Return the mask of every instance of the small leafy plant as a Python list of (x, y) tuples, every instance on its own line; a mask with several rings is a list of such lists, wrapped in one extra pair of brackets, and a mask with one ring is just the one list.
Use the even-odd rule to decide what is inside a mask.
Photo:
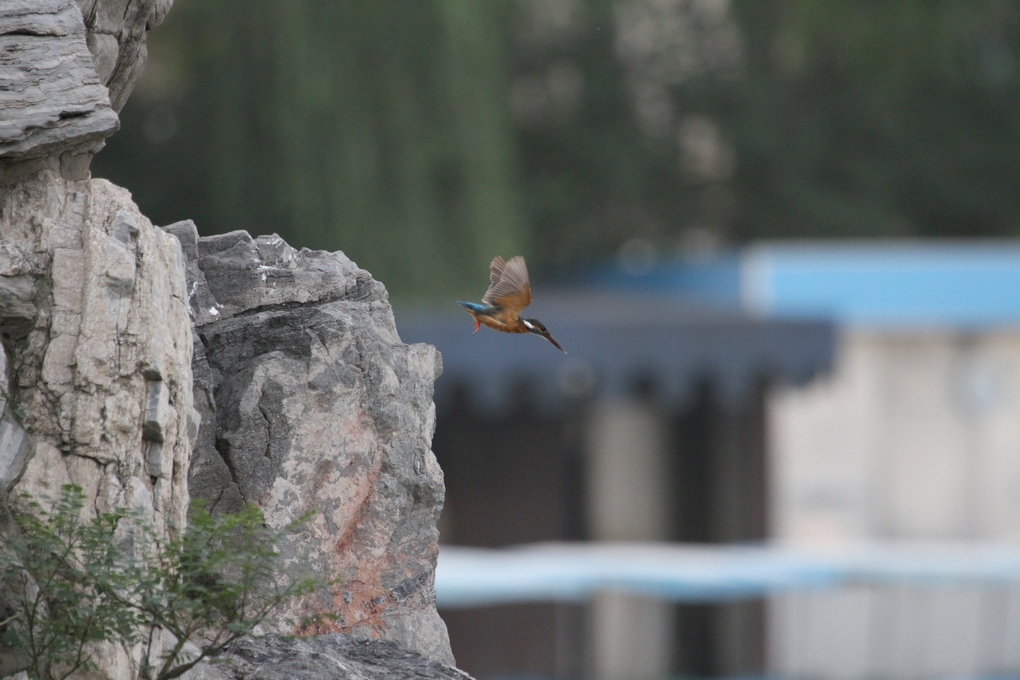
[(121, 513), (103, 515), (84, 525), (77, 521), (83, 504), (80, 487), (67, 487), (50, 512), (44, 512), (36, 501), (30, 504), (34, 512), (16, 517), (18, 533), (7, 537), (0, 559), (0, 575), (5, 616), (0, 623), (0, 643), (15, 653), (15, 662), (33, 678), (64, 678), (78, 670), (91, 668), (90, 644), (110, 639), (130, 639), (133, 635), (134, 613), (120, 606), (111, 593), (126, 589), (126, 572), (113, 540), (116, 527), (122, 517)]
[(23, 410), (15, 406), (12, 396), (4, 389), (0, 387), (0, 417), (8, 413), (14, 417), (19, 424), (23, 424), (25, 420), (25, 414)]
[(311, 577), (293, 578), (278, 572), (276, 544), (306, 516), (281, 530), (267, 529), (258, 506), (250, 505), (234, 515), (213, 516), (204, 505), (193, 508), (187, 529), (167, 539), (137, 514), (121, 509), (85, 521), (80, 520), (84, 499), (81, 488), (67, 484), (49, 512), (31, 500), (32, 513), (18, 514), (15, 530), (0, 550), (0, 642), (15, 670), (25, 670), (32, 679), (53, 680), (96, 667), (92, 653), (95, 643), (112, 642), (127, 647), (143, 642), (151, 653), (163, 629), (173, 634), (177, 642), (159, 655), (150, 653), (142, 672), (145, 677), (161, 680), (178, 677), (205, 658), (217, 654), (236, 639), (249, 635), (282, 603), (313, 590), (317, 586)]

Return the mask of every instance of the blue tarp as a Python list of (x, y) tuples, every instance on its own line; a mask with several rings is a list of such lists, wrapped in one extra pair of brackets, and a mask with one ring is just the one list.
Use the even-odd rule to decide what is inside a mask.
[(552, 601), (582, 602), (599, 591), (621, 591), (675, 602), (709, 602), (760, 597), (776, 593), (837, 587), (856, 584), (884, 585), (903, 584), (923, 585), (1020, 583), (1020, 546), (982, 543), (929, 544), (887, 543), (812, 549), (774, 546), (596, 543), (544, 543), (504, 549), (488, 549), (442, 546), (435, 580), (439, 607), (468, 607), (521, 602)]

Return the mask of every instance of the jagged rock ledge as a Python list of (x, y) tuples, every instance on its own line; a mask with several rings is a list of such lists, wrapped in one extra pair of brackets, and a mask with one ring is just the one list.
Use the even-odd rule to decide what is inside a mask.
[(0, 3), (0, 108), (4, 113), (0, 125), (0, 181), (7, 182), (29, 177), (45, 167), (58, 172), (66, 179), (86, 180), (92, 157), (119, 127), (118, 115), (146, 64), (146, 32), (160, 23), (168, 12), (173, 0), (6, 0)]
[(436, 422), (431, 389), (441, 370), (439, 353), (432, 346), (401, 343), (384, 287), (340, 252), (295, 250), (276, 235), (253, 238), (243, 230), (199, 239), (195, 225), (188, 220), (165, 228), (180, 239), (187, 264), (187, 288), (195, 325), (194, 366), (196, 405), (202, 417), (189, 475), (190, 497), (207, 499), (215, 510), (234, 511), (245, 501), (259, 504), (271, 526), (281, 527), (308, 511), (315, 513), (283, 547), (284, 569), (307, 569), (336, 583), (282, 612), (293, 619), (322, 612), (337, 615), (336, 622), (305, 629), (272, 626), (272, 631), (287, 634), (334, 631), (393, 640), (430, 658), (453, 664), (446, 628), (435, 609), (434, 572), (438, 550), (437, 522), (444, 498), (443, 475), (429, 447)]
[(283, 639), (273, 636), (245, 640), (235, 644), (228, 652), (217, 658), (213, 664), (203, 664), (185, 676), (185, 680), (325, 680), (470, 680), (470, 676), (457, 669), (408, 651), (390, 641), (362, 639), (340, 634), (328, 634), (305, 639)]

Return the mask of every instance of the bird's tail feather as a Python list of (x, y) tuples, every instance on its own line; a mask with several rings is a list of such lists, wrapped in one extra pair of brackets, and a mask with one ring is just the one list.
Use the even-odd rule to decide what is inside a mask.
[(492, 309), (490, 306), (483, 304), (471, 302), (457, 301), (459, 305), (470, 311), (478, 313), (484, 313)]

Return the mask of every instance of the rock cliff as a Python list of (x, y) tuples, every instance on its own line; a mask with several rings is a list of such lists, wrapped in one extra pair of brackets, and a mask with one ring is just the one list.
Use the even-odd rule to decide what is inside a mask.
[[(118, 125), (117, 115), (144, 64), (146, 31), (161, 22), (171, 0), (7, 0), (0, 5), (0, 212), (0, 510), (27, 511), (17, 503), (20, 493), (52, 498), (67, 481), (82, 485), (92, 513), (128, 506), (142, 511), (157, 528), (184, 526), (190, 498), (208, 499), (217, 511), (234, 511), (244, 502), (258, 502), (272, 526), (282, 526), (311, 509), (316, 513), (282, 548), (283, 568), (310, 568), (331, 584), (289, 607), (280, 617), (322, 612), (336, 615), (329, 626), (300, 630), (272, 621), (266, 631), (286, 634), (345, 633), (291, 645), (279, 637), (265, 640), (281, 658), (343, 654), (359, 646), (344, 640), (383, 637), (411, 651), (402, 664), (453, 663), (445, 628), (435, 609), (433, 579), (444, 481), (429, 446), (434, 425), (432, 385), (441, 368), (435, 348), (400, 342), (384, 287), (342, 254), (295, 250), (275, 236), (253, 238), (243, 231), (201, 239), (190, 221), (159, 229), (141, 214), (126, 190), (88, 176), (88, 162)], [(101, 672), (120, 679), (136, 676), (142, 650), (110, 649), (101, 656)]]
[(215, 509), (236, 510), (242, 502), (258, 502), (271, 526), (283, 526), (309, 510), (315, 513), (283, 548), (285, 567), (303, 565), (337, 583), (287, 610), (289, 616), (327, 612), (338, 615), (335, 623), (309, 631), (272, 627), (277, 633), (337, 631), (392, 639), (426, 656), (452, 663), (445, 626), (436, 613), (433, 580), (438, 547), (436, 524), (444, 493), (442, 473), (430, 449), (435, 414), (431, 388), (441, 369), (438, 352), (429, 345), (405, 345), (399, 339), (384, 287), (342, 254), (294, 249), (276, 236), (253, 237), (242, 231), (199, 239), (194, 223), (184, 222), (166, 227), (181, 240), (188, 262), (188, 286), (196, 333), (194, 373), (202, 422), (189, 473), (191, 497), (208, 499)]
[[(40, 500), (57, 497), (63, 484), (78, 484), (96, 513), (126, 506), (140, 511), (156, 529), (183, 526), (188, 506), (187, 470), (199, 419), (193, 405), (191, 361), (192, 339), (184, 275), (184, 260), (177, 240), (152, 225), (135, 207), (126, 191), (102, 180), (80, 181), (64, 179), (45, 169), (31, 179), (3, 188), (0, 200), (0, 327), (6, 368), (0, 384), (7, 401), (0, 437), (1, 489), (16, 508), (25, 511), (20, 495), (26, 493)], [(139, 662), (114, 652), (105, 663), (116, 668), (121, 677), (131, 677), (128, 665)]]
[(162, 22), (173, 0), (40, 0), (5, 0), (0, 6), (0, 109), (7, 113), (0, 122), (0, 181), (11, 181), (49, 166), (68, 179), (85, 179), (92, 156), (103, 146), (105, 138), (117, 130), (119, 123), (116, 113), (122, 108), (145, 64), (147, 31)]

